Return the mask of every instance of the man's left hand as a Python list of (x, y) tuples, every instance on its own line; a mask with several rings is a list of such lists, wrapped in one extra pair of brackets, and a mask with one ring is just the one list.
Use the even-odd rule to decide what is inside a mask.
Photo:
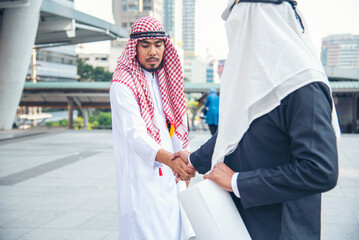
[(232, 177), (235, 172), (228, 167), (227, 165), (222, 162), (221, 162), (217, 164), (209, 174), (204, 175), (204, 179), (209, 179), (216, 183), (218, 185), (225, 190), (231, 192), (233, 192), (232, 186), (231, 185)]

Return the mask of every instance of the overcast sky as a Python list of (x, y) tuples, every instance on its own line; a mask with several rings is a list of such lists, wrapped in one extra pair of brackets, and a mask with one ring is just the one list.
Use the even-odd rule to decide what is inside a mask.
[[(321, 38), (331, 34), (350, 33), (355, 35), (359, 34), (359, 0), (297, 0), (299, 9), (306, 20), (315, 46), (318, 53), (320, 52)], [(199, 38), (200, 54), (203, 55), (208, 53), (216, 58), (226, 58), (228, 50), (224, 23), (220, 16), (227, 4), (227, 0), (199, 0)], [(86, 13), (113, 23), (112, 4), (112, 0), (75, 0), (75, 8)], [(85, 52), (109, 52), (109, 42), (101, 43), (85, 44)]]

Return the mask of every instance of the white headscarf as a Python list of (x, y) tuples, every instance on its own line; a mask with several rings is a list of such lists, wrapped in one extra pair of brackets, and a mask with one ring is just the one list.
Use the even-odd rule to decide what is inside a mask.
[[(298, 12), (302, 19), (305, 31), (296, 17), (292, 6), (286, 2), (281, 4), (253, 3), (240, 2), (231, 9), (227, 8), (223, 15), (227, 20), (225, 24), (229, 47), (229, 54), (226, 61), (222, 77), (219, 112), (219, 126), (217, 139), (212, 160), (212, 167), (218, 162), (223, 161), (225, 156), (234, 151), (253, 120), (269, 112), (280, 105), (280, 101), (296, 90), (312, 82), (323, 82), (330, 88), (328, 80), (318, 56), (315, 52), (308, 33), (308, 28), (300, 12)], [(335, 133), (339, 138), (340, 132), (333, 100), (332, 123)], [(228, 6), (233, 6), (234, 0), (230, 0)]]

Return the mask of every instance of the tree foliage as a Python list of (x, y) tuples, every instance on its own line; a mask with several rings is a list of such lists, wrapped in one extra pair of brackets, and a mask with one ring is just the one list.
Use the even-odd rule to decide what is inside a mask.
[[(111, 128), (112, 125), (111, 112), (109, 112), (101, 110), (95, 110), (90, 116), (89, 114), (88, 129), (107, 129)], [(67, 127), (68, 125), (68, 120), (66, 119), (61, 119), (63, 120), (56, 121), (46, 122), (46, 126), (51, 127)], [(78, 116), (73, 123), (74, 130), (75, 129), (83, 129), (84, 127), (84, 119), (82, 116)]]
[(79, 81), (111, 81), (113, 73), (106, 71), (105, 71), (103, 67), (94, 67), (85, 63), (83, 60), (78, 58), (77, 61), (78, 76), (80, 77)]

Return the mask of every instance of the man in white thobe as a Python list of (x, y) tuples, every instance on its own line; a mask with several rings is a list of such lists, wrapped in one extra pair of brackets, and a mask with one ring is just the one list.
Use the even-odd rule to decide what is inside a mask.
[(181, 222), (179, 206), (177, 195), (175, 173), (185, 180), (193, 176), (195, 171), (189, 167), (179, 158), (171, 160), (172, 153), (181, 150), (188, 150), (188, 135), (182, 71), (178, 55), (171, 42), (163, 31), (163, 27), (156, 19), (148, 17), (139, 18), (132, 26), (130, 38), (126, 47), (118, 60), (118, 64), (114, 74), (110, 89), (112, 116), (114, 155), (116, 166), (118, 189), (119, 213), (119, 239), (157, 239), (181, 240)]

